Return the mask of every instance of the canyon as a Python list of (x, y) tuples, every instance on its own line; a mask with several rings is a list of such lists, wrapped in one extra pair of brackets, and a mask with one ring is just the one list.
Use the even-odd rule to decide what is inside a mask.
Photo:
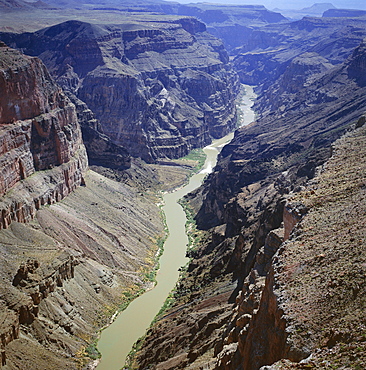
[[(358, 45), (343, 56), (343, 62), (339, 63), (339, 55), (335, 57), (333, 52), (321, 56), (314, 52), (314, 44), (308, 43), (309, 50), (297, 49), (290, 43), (289, 48), (298, 55), (292, 55), (283, 50), (288, 59), (281, 59), (282, 48), (278, 51), (276, 43), (272, 50), (265, 44), (262, 52), (257, 44), (257, 51), (239, 54), (234, 60), (242, 81), (258, 84), (259, 98), (256, 103), (257, 121), (249, 126), (236, 131), (234, 139), (221, 152), (218, 165), (201, 188), (187, 197), (193, 211), (201, 241), (189, 254), (191, 260), (174, 293), (175, 301), (162, 318), (149, 330), (136, 359), (136, 367), (142, 369), (152, 366), (158, 369), (194, 368), (221, 369), (258, 369), (282, 359), (291, 360), (276, 364), (273, 368), (299, 368), (303, 367), (326, 368), (338, 360), (330, 360), (332, 353), (351, 344), (341, 334), (331, 340), (339, 328), (329, 329), (323, 340), (316, 343), (314, 330), (302, 331), (301, 342), (312, 343), (305, 349), (290, 342), (298, 327), (292, 324), (282, 309), (282, 300), (287, 300), (286, 289), (279, 296), (275, 279), (283, 274), (282, 270), (273, 275), (272, 259), (284, 240), (290, 237), (292, 228), (308, 210), (302, 203), (294, 203), (292, 211), (285, 205), (289, 195), (302, 190), (307, 182), (315, 176), (317, 170), (332, 154), (332, 143), (350, 128), (364, 121), (365, 104), (364, 77), (365, 46), (363, 42), (364, 32), (358, 40)], [(317, 351), (327, 353), (325, 362), (298, 363)], [(348, 355), (346, 350), (342, 361), (362, 367), (357, 356)], [(255, 52), (262, 58), (255, 67), (251, 66)], [(325, 27), (327, 21), (309, 19), (305, 22), (317, 22)], [(301, 283), (297, 283), (305, 297), (307, 289)], [(361, 192), (354, 201), (364, 204)], [(262, 73), (259, 63), (268, 68), (268, 73)], [(328, 353), (322, 343), (331, 342)], [(316, 46), (324, 43), (325, 39), (318, 40)], [(361, 327), (359, 339), (365, 331)], [(308, 243), (302, 242), (305, 251)], [(272, 29), (281, 26), (265, 26)], [(351, 21), (363, 22), (362, 18)], [(365, 239), (359, 238), (361, 246)], [(344, 171), (348, 172), (346, 161)], [(280, 75), (271, 75), (271, 71)]]
[(192, 149), (208, 145), (213, 138), (220, 138), (235, 128), (237, 118), (233, 102), (238, 89), (237, 76), (228, 63), (228, 56), (221, 42), (206, 32), (206, 26), (193, 18), (150, 16), (147, 20), (130, 21), (126, 19), (115, 25), (94, 24), (77, 21), (70, 21), (28, 34), (1, 34), (1, 39), (8, 45), (22, 50), (27, 54), (40, 57), (57, 82), (66, 90), (78, 96), (93, 112), (100, 123), (103, 131), (115, 144), (125, 147), (131, 155), (140, 157), (149, 163), (159, 158), (176, 158), (184, 156)]
[[(152, 199), (145, 199), (137, 189), (111, 180), (88, 169), (88, 159), (82, 136), (77, 108), (54, 81), (41, 61), (37, 58), (27, 56), (2, 44), (1, 49), (1, 88), (4, 93), (1, 100), (2, 183), (0, 244), (1, 248), (1, 338), (2, 366), (9, 369), (78, 368), (87, 362), (85, 349), (95, 340), (98, 328), (108, 323), (113, 312), (125, 304), (142, 289), (150, 284), (145, 275), (154, 265), (158, 239), (163, 235), (164, 226), (159, 210)], [(103, 154), (102, 146), (99, 153)]]
[[(236, 130), (232, 141), (222, 149), (216, 166), (201, 187), (188, 194), (182, 202), (191, 222), (188, 229), (191, 243), (187, 252), (188, 264), (180, 269), (180, 278), (163, 310), (136, 345), (128, 367), (142, 369), (234, 369), (365, 368), (365, 358), (365, 198), (365, 182), (366, 22), (363, 13), (332, 9), (320, 17), (307, 17), (293, 22), (260, 6), (182, 5), (149, 1), (91, 9), (81, 2), (79, 10), (71, 9), (71, 2), (65, 0), (63, 10), (51, 8), (57, 4), (31, 6), (19, 3), (16, 10), (6, 9), (0, 35), (1, 214), (0, 231), (1, 263), (0, 295), (1, 317), (1, 364), (4, 369), (93, 369), (98, 361), (97, 334), (132, 299), (154, 285), (152, 274), (167, 230), (159, 207), (160, 193), (184, 184), (197, 159), (177, 159), (234, 130), (242, 113), (236, 105), (241, 83), (256, 85), (255, 122)], [(24, 24), (13, 22), (27, 14)]]

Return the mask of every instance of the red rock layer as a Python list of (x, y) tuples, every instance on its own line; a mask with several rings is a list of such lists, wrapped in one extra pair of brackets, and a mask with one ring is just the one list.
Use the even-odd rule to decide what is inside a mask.
[(32, 218), (40, 205), (60, 200), (83, 182), (82, 175), (87, 167), (87, 159), (76, 114), (75, 107), (53, 81), (42, 62), (37, 58), (28, 57), (3, 45), (0, 49), (0, 89), (2, 93), (0, 99), (0, 180), (0, 211), (0, 228), (5, 228), (13, 221), (25, 222)]

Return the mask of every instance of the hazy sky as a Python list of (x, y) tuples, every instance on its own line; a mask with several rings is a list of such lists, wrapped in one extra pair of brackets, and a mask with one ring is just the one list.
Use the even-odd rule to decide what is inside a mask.
[(194, 0), (176, 0), (182, 3), (186, 3), (209, 2), (213, 3), (236, 4), (250, 4), (263, 5), (270, 9), (276, 8), (287, 9), (301, 9), (305, 7), (309, 7), (315, 3), (329, 3), (333, 4), (336, 8), (355, 9), (366, 9), (366, 0), (312, 0), (291, 0), (293, 1), (285, 0), (202, 0), (198, 1)]

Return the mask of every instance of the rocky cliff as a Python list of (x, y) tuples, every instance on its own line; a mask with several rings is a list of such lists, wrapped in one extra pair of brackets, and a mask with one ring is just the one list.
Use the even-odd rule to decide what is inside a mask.
[(82, 99), (99, 119), (104, 133), (116, 144), (124, 146), (133, 156), (139, 156), (148, 161), (166, 157), (181, 157), (193, 148), (202, 147), (215, 138), (225, 135), (236, 126), (236, 112), (233, 100), (237, 91), (237, 77), (228, 63), (228, 56), (221, 42), (206, 32), (205, 25), (192, 18), (165, 16), (154, 17), (150, 15), (147, 20), (129, 21), (119, 25), (99, 25), (74, 21), (70, 21), (30, 34), (1, 34), (1, 38), (10, 45), (20, 48), (27, 54), (39, 56), (59, 83)]
[[(75, 107), (51, 78), (43, 63), (37, 58), (27, 57), (3, 44), (0, 48), (0, 83), (2, 94), (0, 101), (1, 143), (1, 218), (0, 227), (5, 230), (14, 222), (30, 222), (42, 205), (54, 203), (61, 200), (83, 183), (88, 164), (84, 146), (82, 142), (80, 127), (77, 118)], [(67, 256), (54, 270), (41, 285), (33, 284), (30, 292), (26, 295), (20, 295), (2, 284), (1, 303), (3, 307), (4, 322), (2, 326), (2, 366), (6, 363), (6, 346), (12, 341), (19, 338), (19, 325), (32, 322), (37, 314), (41, 298), (54, 289), (55, 284), (62, 285), (62, 280), (73, 276), (73, 263), (72, 256)], [(27, 278), (39, 267), (39, 263), (33, 259), (20, 266), (11, 285), (25, 287)]]
[[(365, 127), (348, 134), (335, 144), (332, 157), (311, 182), (308, 187), (298, 194), (289, 194), (288, 207), (293, 211), (301, 204), (306, 210), (293, 229), (288, 241), (282, 244), (274, 257), (272, 264), (268, 264), (269, 271), (265, 280), (259, 268), (261, 262), (259, 258), (237, 301), (235, 330), (239, 333), (237, 351), (241, 356), (241, 369), (257, 369), (264, 365), (276, 364), (263, 368), (268, 369), (286, 369), (299, 368), (297, 362), (308, 368), (349, 367), (362, 368), (366, 365), (364, 355), (365, 350), (364, 303), (364, 267), (365, 255), (362, 245), (364, 244), (363, 211), (365, 207), (363, 150), (365, 138)], [(249, 299), (255, 290), (263, 292), (256, 298), (257, 308), (248, 313)], [(222, 358), (219, 368), (230, 368), (230, 361), (226, 362)], [(229, 347), (230, 337), (226, 337), (224, 347)], [(364, 125), (365, 120), (363, 116), (358, 122), (358, 126)], [(246, 316), (246, 325), (243, 330), (240, 324)]]
[(144, 275), (152, 269), (157, 246), (156, 241), (162, 235), (163, 227), (158, 208), (135, 190), (90, 171), (85, 176), (85, 185), (76, 189), (63, 200), (38, 210), (33, 221), (25, 224), (14, 222), (6, 229), (0, 230), (1, 264), (1, 323), (2, 353), (3, 363), (10, 369), (37, 369), (44, 368), (77, 369), (82, 368), (99, 356), (94, 346), (99, 328), (109, 323), (112, 315), (127, 304), (134, 295), (151, 284)]
[(49, 204), (62, 199), (83, 182), (83, 176), (87, 168), (87, 160), (75, 107), (51, 78), (44, 65), (39, 59), (27, 57), (14, 50), (3, 45), (0, 49), (1, 55), (1, 68), (0, 83), (2, 94), (0, 105), (1, 139), (1, 180), (1, 228), (7, 228), (12, 221), (26, 222), (33, 218), (37, 209), (44, 204)]
[[(256, 29), (265, 25), (284, 22), (288, 19), (278, 12), (268, 10), (262, 5), (243, 5), (212, 3), (205, 2), (188, 4), (181, 4), (178, 2), (141, 0), (137, 2), (129, 1), (108, 0), (102, 4), (96, 4), (98, 12), (108, 12), (109, 18), (113, 12), (122, 15), (129, 13), (136, 13), (140, 15), (145, 13), (149, 18), (152, 15), (148, 13), (194, 17), (205, 24), (208, 32), (222, 40), (226, 48), (230, 54), (236, 54), (237, 51), (243, 44), (252, 30)], [(83, 7), (85, 11), (90, 11), (90, 1), (61, 0), (63, 1), (48, 0), (47, 3), (57, 7), (61, 7), (79, 9)]]
[[(138, 368), (146, 368), (148, 359), (159, 369), (187, 368), (232, 369), (256, 369), (284, 358), (297, 362), (315, 351), (316, 345), (308, 347), (307, 338), (318, 335), (313, 327), (302, 339), (305, 347), (312, 349), (305, 352), (299, 344), (290, 346), (287, 335), (291, 326), (286, 320), (282, 306), (286, 296), (278, 300), (276, 277), (285, 269), (275, 271), (270, 261), (284, 239), (289, 237), (292, 228), (308, 210), (308, 206), (295, 201), (291, 208), (284, 205), (288, 193), (299, 191), (315, 174), (316, 167), (325, 162), (332, 153), (331, 144), (362, 116), (366, 107), (363, 61), (365, 55), (363, 42), (342, 65), (330, 69), (325, 65), (322, 73), (315, 69), (318, 76), (313, 80), (302, 81), (293, 90), (294, 98), (288, 101), (283, 110), (266, 113), (252, 124), (237, 131), (232, 142), (223, 148), (217, 166), (202, 188), (189, 196), (189, 203), (196, 213), (196, 219), (201, 239), (200, 245), (190, 253), (191, 261), (177, 288), (175, 304), (157, 324), (149, 330), (147, 337), (137, 358)], [(304, 60), (307, 69), (312, 65), (311, 60)], [(320, 58), (313, 55), (305, 55), (305, 59)], [(308, 290), (298, 285), (306, 296)], [(164, 342), (159, 341), (163, 332)], [(312, 300), (310, 292), (306, 299)], [(293, 63), (300, 63), (300, 57)], [(315, 272), (309, 267), (310, 274)]]
[[(278, 12), (270, 11), (261, 5), (237, 5), (225, 4), (203, 3), (197, 3), (195, 4), (178, 4), (160, 5), (158, 10), (168, 14), (175, 14), (193, 16), (206, 24), (208, 32), (222, 40), (229, 53), (235, 55), (237, 51), (245, 42), (252, 31), (265, 25), (277, 23), (285, 22), (286, 18)], [(153, 8), (150, 4), (146, 9)], [(156, 11), (158, 6), (153, 10)]]
[(108, 136), (104, 134), (100, 122), (95, 117), (94, 113), (88, 108), (86, 104), (69, 91), (67, 95), (75, 106), (79, 123), (80, 123), (84, 145), (85, 145), (88, 157), (89, 164), (92, 165), (102, 166), (118, 170), (124, 170), (131, 167), (131, 156), (125, 148), (112, 142), (112, 141)]
[[(121, 151), (99, 134), (97, 121), (83, 103), (72, 97), (76, 107), (51, 77), (44, 65), (38, 58), (26, 56), (2, 43), (0, 50), (0, 86), (2, 94), (0, 98), (0, 139), (1, 145), (0, 252), (0, 332), (1, 366), (7, 369), (78, 369), (99, 356), (93, 344), (98, 330), (107, 324), (115, 311), (124, 307), (134, 295), (151, 284), (144, 275), (153, 268), (157, 247), (157, 239), (163, 235), (163, 226), (158, 207), (136, 190), (89, 171), (79, 120), (89, 128), (94, 140), (89, 140), (89, 145), (107, 146), (105, 161), (111, 160), (119, 169), (126, 157), (119, 158)], [(101, 161), (101, 152), (92, 147), (99, 155), (96, 160)]]

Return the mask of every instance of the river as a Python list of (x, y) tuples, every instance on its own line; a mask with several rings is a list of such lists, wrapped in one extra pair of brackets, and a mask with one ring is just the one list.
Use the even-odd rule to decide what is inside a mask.
[[(187, 185), (171, 193), (165, 193), (163, 210), (165, 214), (169, 235), (164, 245), (164, 252), (160, 259), (160, 268), (156, 276), (157, 284), (153, 289), (146, 292), (131, 302), (127, 308), (123, 311), (111, 325), (102, 331), (98, 344), (98, 348), (102, 355), (102, 359), (96, 370), (118, 370), (123, 367), (125, 360), (133, 345), (145, 332), (160, 309), (168, 295), (174, 287), (179, 277), (179, 268), (186, 264), (188, 260), (185, 256), (188, 242), (188, 238), (185, 231), (186, 216), (182, 208), (177, 202), (181, 198), (201, 185), (206, 175), (212, 171), (216, 164), (218, 153), (225, 144), (232, 140), (234, 134), (231, 133), (223, 138), (216, 140), (210, 145), (203, 149), (207, 157), (204, 165), (201, 171), (191, 177)], [(246, 93), (242, 97), (238, 105), (243, 114), (241, 120), (241, 126), (246, 125), (254, 121), (255, 115), (251, 108), (256, 97), (252, 87), (244, 85)]]

